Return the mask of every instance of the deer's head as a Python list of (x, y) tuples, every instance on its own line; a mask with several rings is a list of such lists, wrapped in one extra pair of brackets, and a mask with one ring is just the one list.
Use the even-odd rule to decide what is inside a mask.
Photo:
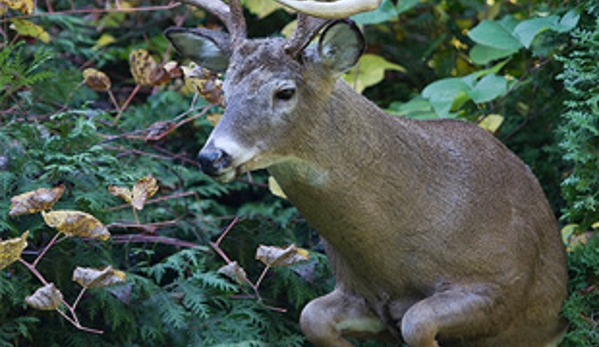
[[(287, 160), (295, 146), (303, 141), (297, 141), (317, 127), (324, 106), (339, 76), (348, 70), (356, 63), (364, 48), (364, 42), (361, 32), (351, 21), (337, 21), (329, 22), (299, 14), (298, 27), (290, 39), (273, 38), (263, 39), (250, 39), (246, 37), (245, 24), (239, 0), (232, 0), (230, 9), (219, 2), (205, 3), (201, 0), (192, 2), (209, 10), (218, 16), (226, 25), (229, 32), (201, 29), (169, 28), (165, 34), (181, 54), (209, 70), (225, 73), (224, 91), (226, 110), (198, 157), (202, 170), (209, 175), (222, 182), (230, 181), (241, 174), (256, 169), (265, 168), (279, 161)], [(308, 45), (324, 26), (318, 41), (313, 47)]]

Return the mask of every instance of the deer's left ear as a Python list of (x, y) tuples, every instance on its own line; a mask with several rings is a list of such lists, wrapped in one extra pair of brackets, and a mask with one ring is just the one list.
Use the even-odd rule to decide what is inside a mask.
[(228, 34), (220, 31), (205, 29), (194, 29), (171, 27), (166, 30), (164, 34), (171, 42), (182, 56), (189, 59), (210, 70), (216, 72), (223, 72), (227, 69), (229, 62), (229, 58), (231, 55), (230, 38)]
[(355, 23), (349, 20), (339, 20), (333, 22), (326, 27), (320, 37), (318, 45), (318, 54), (325, 67), (335, 74), (343, 74), (353, 67), (358, 61), (365, 49), (365, 43), (364, 38), (360, 30)]

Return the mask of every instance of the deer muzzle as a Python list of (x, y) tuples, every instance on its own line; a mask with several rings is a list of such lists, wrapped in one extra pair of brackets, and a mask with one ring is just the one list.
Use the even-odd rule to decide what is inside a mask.
[(204, 173), (218, 181), (227, 182), (235, 178), (236, 174), (234, 169), (232, 166), (232, 157), (227, 153), (219, 148), (211, 147), (205, 147), (198, 153), (198, 161), (200, 168)]

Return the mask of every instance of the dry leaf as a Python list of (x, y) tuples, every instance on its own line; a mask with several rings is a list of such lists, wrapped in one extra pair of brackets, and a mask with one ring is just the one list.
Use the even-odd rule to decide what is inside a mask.
[(11, 8), (12, 9), (17, 10), (24, 14), (31, 14), (33, 13), (34, 5), (33, 0), (0, 0), (0, 4), (4, 4)]
[(230, 278), (240, 284), (244, 283), (247, 277), (247, 275), (243, 268), (239, 266), (237, 262), (233, 261), (224, 266), (219, 268), (217, 272), (226, 276)]
[(26, 231), (20, 238), (16, 238), (3, 241), (0, 241), (0, 271), (6, 267), (19, 259), (23, 250), (27, 247), (27, 238), (30, 231)]
[(307, 250), (298, 248), (293, 244), (285, 248), (270, 246), (260, 245), (257, 250), (256, 255), (256, 259), (261, 261), (269, 267), (286, 266), (309, 260), (309, 254)]
[(51, 208), (63, 194), (65, 189), (64, 184), (50, 189), (42, 188), (15, 196), (11, 200), (12, 207), (8, 215), (12, 217), (27, 214), (37, 213)]
[(25, 298), (25, 302), (31, 307), (35, 309), (42, 310), (53, 310), (57, 309), (60, 305), (62, 301), (63, 297), (61, 292), (57, 289), (53, 283), (50, 283), (45, 286), (38, 289), (31, 295)]
[(27, 20), (21, 19), (11, 19), (11, 24), (10, 28), (16, 31), (19, 35), (27, 37), (31, 37), (40, 40), (45, 43), (49, 43), (50, 39), (50, 35), (41, 27)]
[(142, 210), (144, 206), (147, 199), (152, 196), (157, 192), (159, 188), (156, 179), (150, 176), (139, 179), (134, 185), (132, 191), (125, 187), (113, 186), (109, 186), (108, 189), (111, 194), (122, 198), (129, 203), (138, 210)]
[(119, 197), (123, 199), (128, 203), (131, 203), (132, 199), (132, 195), (131, 190), (125, 187), (115, 186), (110, 185), (108, 188), (109, 193), (115, 196)]
[(159, 65), (149, 53), (149, 52), (143, 49), (135, 50), (130, 53), (130, 70), (137, 84), (144, 86), (156, 86), (165, 84), (171, 81), (171, 73), (177, 75), (170, 64), (168, 68), (172, 71), (167, 71), (165, 67)]
[(110, 234), (105, 226), (97, 219), (92, 215), (79, 211), (62, 210), (58, 211), (42, 212), (42, 215), (45, 221), (48, 226), (57, 228), (59, 231), (71, 236), (75, 236), (96, 238), (102, 240), (107, 240), (110, 236)]
[(113, 269), (111, 265), (105, 268), (100, 269), (77, 267), (73, 273), (73, 280), (85, 288), (101, 288), (117, 284), (126, 282), (126, 274), (121, 271)]
[(224, 98), (222, 88), (223, 83), (218, 74), (203, 68), (193, 63), (188, 66), (182, 66), (181, 69), (183, 70), (185, 77), (185, 82), (205, 100), (209, 103), (219, 105), (224, 107)]
[(287, 197), (274, 177), (270, 176), (269, 176), (268, 180), (268, 184), (270, 192), (274, 195), (281, 198), (286, 199), (287, 199)]
[(92, 68), (88, 68), (83, 71), (84, 84), (90, 88), (95, 91), (105, 92), (111, 89), (111, 80), (106, 74), (101, 71)]
[(132, 196), (133, 198), (131, 203), (133, 207), (139, 210), (142, 210), (147, 199), (155, 194), (159, 188), (156, 179), (150, 176), (139, 179), (134, 185), (132, 191)]

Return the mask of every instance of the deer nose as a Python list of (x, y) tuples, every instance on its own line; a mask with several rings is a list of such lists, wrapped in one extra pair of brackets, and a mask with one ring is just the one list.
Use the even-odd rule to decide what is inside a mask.
[(216, 148), (205, 148), (200, 151), (198, 155), (198, 162), (202, 171), (206, 174), (210, 176), (216, 176), (224, 169), (231, 165), (231, 156), (224, 151)]

